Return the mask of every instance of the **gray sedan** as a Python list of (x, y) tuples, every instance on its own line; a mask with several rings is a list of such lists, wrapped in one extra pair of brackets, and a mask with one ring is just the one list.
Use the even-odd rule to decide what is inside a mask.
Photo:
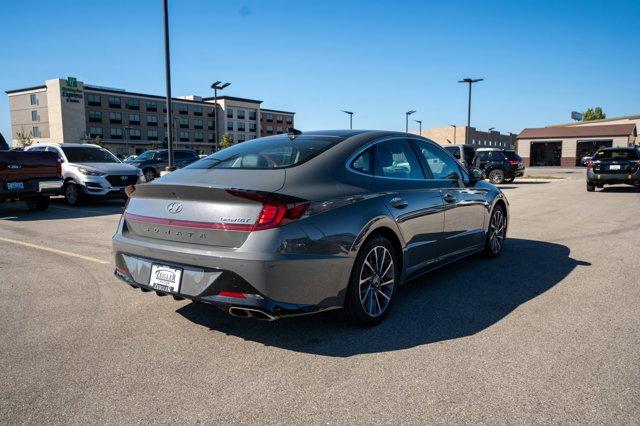
[(502, 191), (485, 181), (480, 169), (467, 170), (437, 144), (424, 138), (395, 132), (345, 130), (296, 133), (271, 136), (237, 144), (150, 183), (128, 187), (129, 201), (113, 239), (116, 276), (134, 287), (217, 306), (235, 316), (268, 320), (343, 307), (350, 320), (368, 326), (380, 322), (389, 311), (399, 286), (412, 278), (479, 251), (488, 257), (498, 256), (503, 248), (509, 216), (508, 203)]

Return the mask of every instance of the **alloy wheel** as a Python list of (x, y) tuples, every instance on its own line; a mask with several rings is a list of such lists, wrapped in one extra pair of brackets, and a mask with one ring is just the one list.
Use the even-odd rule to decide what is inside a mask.
[(78, 194), (76, 185), (72, 183), (68, 184), (67, 185), (65, 191), (65, 197), (67, 201), (70, 205), (75, 205), (78, 201)]
[(384, 313), (388, 307), (392, 296), (395, 283), (395, 267), (392, 255), (386, 247), (379, 245), (372, 248), (366, 256), (362, 266), (359, 278), (359, 293), (361, 305), (366, 314), (373, 318), (378, 317)]
[(497, 208), (494, 213), (491, 220), (489, 232), (490, 246), (493, 253), (499, 253), (502, 247), (504, 240), (506, 232), (506, 223), (504, 214), (501, 209)]
[(155, 179), (155, 174), (152, 170), (148, 170), (144, 172), (144, 177), (146, 182), (149, 182)]
[(492, 184), (499, 184), (503, 182), (504, 180), (504, 175), (501, 171), (497, 170), (495, 170), (490, 173), (490, 180)]

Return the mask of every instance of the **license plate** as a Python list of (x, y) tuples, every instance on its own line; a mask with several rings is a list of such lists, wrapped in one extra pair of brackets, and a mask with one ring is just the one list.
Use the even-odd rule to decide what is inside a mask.
[(621, 168), (621, 166), (619, 165), (610, 165), (609, 168), (611, 170), (620, 170)]
[(8, 182), (7, 185), (7, 189), (10, 190), (22, 190), (24, 189), (24, 185), (23, 182)]
[(182, 269), (167, 266), (154, 264), (152, 266), (150, 282), (149, 283), (150, 287), (163, 292), (172, 293), (179, 293), (182, 273)]

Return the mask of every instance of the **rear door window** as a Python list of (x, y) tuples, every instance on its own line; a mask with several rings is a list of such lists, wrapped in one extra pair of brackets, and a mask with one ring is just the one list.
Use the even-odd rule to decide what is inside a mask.
[(419, 162), (407, 140), (403, 139), (394, 139), (381, 142), (375, 145), (375, 172), (376, 176), (400, 179), (425, 179)]
[(461, 170), (456, 161), (449, 156), (440, 148), (428, 143), (421, 141), (415, 141), (417, 147), (419, 151), (424, 157), (424, 159), (431, 172), (433, 179), (440, 179), (457, 180), (462, 178)]
[(354, 159), (350, 165), (352, 169), (361, 173), (372, 174), (372, 148), (369, 148), (364, 152), (359, 155)]

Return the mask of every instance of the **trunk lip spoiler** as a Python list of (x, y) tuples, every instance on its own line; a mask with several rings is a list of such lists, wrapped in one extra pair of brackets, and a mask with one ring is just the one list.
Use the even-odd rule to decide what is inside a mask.
[(160, 225), (184, 227), (190, 228), (219, 230), (251, 232), (254, 228), (254, 224), (233, 224), (221, 222), (209, 222), (193, 221), (178, 219), (173, 219), (156, 217), (136, 214), (124, 211), (124, 216), (125, 220), (129, 220)]

